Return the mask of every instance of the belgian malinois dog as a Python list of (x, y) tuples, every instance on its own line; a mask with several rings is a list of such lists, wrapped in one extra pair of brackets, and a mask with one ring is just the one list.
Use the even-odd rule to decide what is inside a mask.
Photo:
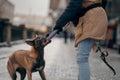
[(37, 37), (34, 39), (26, 40), (26, 43), (31, 46), (32, 46), (30, 51), (28, 50), (20, 50), (16, 51), (11, 55), (9, 57), (7, 64), (7, 68), (11, 78), (13, 79), (11, 80), (16, 80), (17, 77), (16, 72), (20, 73), (21, 79), (21, 80), (25, 80), (24, 79), (27, 73), (27, 76), (28, 80), (32, 80), (32, 72), (34, 72), (38, 71), (42, 79), (42, 80), (46, 80), (45, 74), (44, 71), (45, 64), (44, 55), (44, 47), (49, 43), (51, 42), (49, 41), (50, 42), (46, 42), (46, 38)]

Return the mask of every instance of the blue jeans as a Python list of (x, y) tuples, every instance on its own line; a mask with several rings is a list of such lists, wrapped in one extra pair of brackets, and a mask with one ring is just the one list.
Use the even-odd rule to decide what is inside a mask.
[(94, 40), (92, 39), (86, 39), (82, 41), (78, 44), (77, 60), (79, 71), (78, 80), (90, 80), (90, 70), (88, 61), (89, 55), (90, 52), (93, 45)]

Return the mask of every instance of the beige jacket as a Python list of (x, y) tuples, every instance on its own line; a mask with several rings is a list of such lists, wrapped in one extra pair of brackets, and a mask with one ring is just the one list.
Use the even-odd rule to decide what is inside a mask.
[[(104, 40), (106, 36), (107, 27), (108, 25), (108, 21), (107, 16), (105, 10), (101, 7), (96, 7), (98, 8), (94, 8), (90, 10), (83, 16), (79, 18), (79, 22), (75, 30), (75, 47), (77, 47), (79, 42), (87, 38), (90, 38), (98, 40)], [(86, 2), (82, 4), (85, 5), (86, 8), (86, 4), (88, 6), (92, 4), (94, 2)]]

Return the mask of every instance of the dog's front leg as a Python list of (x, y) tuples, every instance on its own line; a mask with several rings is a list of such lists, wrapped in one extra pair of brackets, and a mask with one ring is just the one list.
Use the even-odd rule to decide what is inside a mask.
[(32, 80), (32, 74), (31, 70), (27, 70), (27, 74), (28, 80)]
[(39, 73), (42, 79), (42, 80), (46, 80), (46, 78), (44, 70), (40, 70)]

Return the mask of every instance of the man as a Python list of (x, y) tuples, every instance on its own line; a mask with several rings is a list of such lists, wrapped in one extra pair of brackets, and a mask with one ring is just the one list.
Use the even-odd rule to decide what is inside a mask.
[[(101, 4), (103, 2), (100, 0), (70, 0), (70, 2), (69, 4), (61, 16), (60, 16), (55, 25), (53, 33), (52, 32), (48, 38), (48, 39), (52, 38), (55, 34), (61, 32), (63, 27), (69, 22), (71, 21), (76, 26), (75, 33), (75, 47), (79, 48), (78, 49), (77, 56), (77, 61), (79, 69), (79, 71), (78, 80), (90, 80), (90, 72), (88, 60), (90, 51), (91, 51), (92, 46), (95, 40), (104, 40), (106, 35), (107, 27), (108, 22), (106, 13)], [(57, 32), (54, 32), (55, 31)]]

